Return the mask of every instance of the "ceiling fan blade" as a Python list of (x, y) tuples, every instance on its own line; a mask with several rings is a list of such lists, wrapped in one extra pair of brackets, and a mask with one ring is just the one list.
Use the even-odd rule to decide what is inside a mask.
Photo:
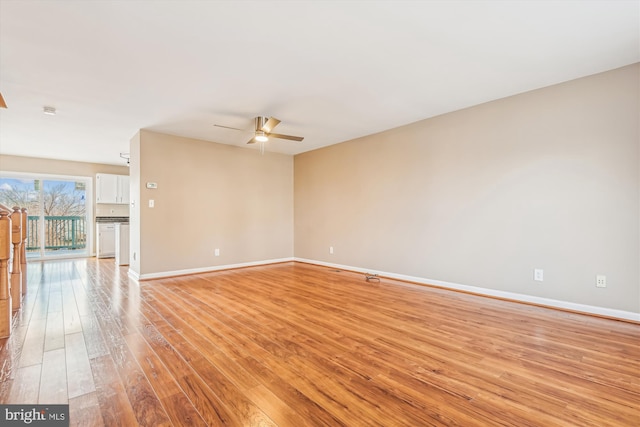
[(305, 137), (302, 137), (287, 135), (273, 133), (269, 133), (268, 136), (271, 137), (289, 140), (301, 142), (304, 138)]
[(242, 129), (231, 127), (215, 124), (214, 125), (215, 127), (219, 127), (228, 129), (237, 130), (245, 132), (251, 132), (245, 129)]
[(255, 138), (256, 137), (252, 137), (247, 143), (248, 144), (255, 144), (257, 142)]
[(267, 133), (270, 133), (281, 121), (273, 117), (270, 117), (266, 123), (262, 126), (261, 130), (262, 130)]

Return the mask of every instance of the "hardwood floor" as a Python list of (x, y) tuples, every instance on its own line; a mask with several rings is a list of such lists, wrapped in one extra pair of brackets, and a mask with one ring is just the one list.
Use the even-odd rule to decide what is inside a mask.
[(11, 337), (0, 344), (0, 403), (70, 403), (71, 425), (158, 426), (167, 425), (390, 426), (491, 426), (640, 426), (640, 325), (636, 325), (392, 281), (366, 282), (362, 275), (298, 263), (290, 263), (135, 283), (111, 260), (82, 259), (29, 264), (28, 292)]

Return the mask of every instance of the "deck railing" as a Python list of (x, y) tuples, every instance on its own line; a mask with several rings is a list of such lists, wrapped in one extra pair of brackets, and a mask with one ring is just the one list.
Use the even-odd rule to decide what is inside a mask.
[[(86, 248), (86, 218), (82, 216), (44, 216), (45, 250), (82, 249)], [(39, 216), (28, 216), (27, 229), (28, 230), (27, 251), (36, 251), (40, 249), (40, 236), (39, 227), (40, 225)]]

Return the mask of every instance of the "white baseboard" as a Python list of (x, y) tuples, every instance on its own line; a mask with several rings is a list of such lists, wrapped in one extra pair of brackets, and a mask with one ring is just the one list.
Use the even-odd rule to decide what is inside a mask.
[(463, 291), (480, 295), (495, 297), (516, 301), (589, 314), (633, 321), (640, 322), (640, 313), (631, 312), (620, 310), (563, 301), (497, 290), (453, 283), (442, 281), (375, 270), (320, 261), (294, 257), (293, 260), (306, 263), (353, 271), (357, 272), (368, 273), (399, 280), (449, 289)]
[[(257, 266), (271, 264), (294, 261), (293, 256), (288, 258), (274, 259), (226, 265), (204, 267), (200, 268), (169, 271), (154, 273), (140, 274), (136, 280), (147, 280), (152, 279), (186, 275), (210, 272), (247, 267)], [(133, 278), (132, 273), (136, 274), (129, 269), (129, 276)]]

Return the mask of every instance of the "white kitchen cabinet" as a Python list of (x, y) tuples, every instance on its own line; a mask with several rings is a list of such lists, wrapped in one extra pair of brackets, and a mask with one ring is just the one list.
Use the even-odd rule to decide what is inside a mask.
[(130, 199), (129, 176), (123, 175), (118, 175), (118, 186), (119, 204), (129, 204)]
[(100, 174), (96, 174), (96, 203), (103, 204), (129, 204), (130, 195), (129, 186), (129, 177), (130, 176), (98, 173)]
[(96, 226), (97, 231), (96, 233), (97, 237), (96, 244), (96, 258), (111, 258), (115, 257), (115, 233), (116, 223), (98, 223)]
[(116, 204), (118, 197), (118, 175), (106, 174), (96, 174), (96, 203), (105, 203)]

